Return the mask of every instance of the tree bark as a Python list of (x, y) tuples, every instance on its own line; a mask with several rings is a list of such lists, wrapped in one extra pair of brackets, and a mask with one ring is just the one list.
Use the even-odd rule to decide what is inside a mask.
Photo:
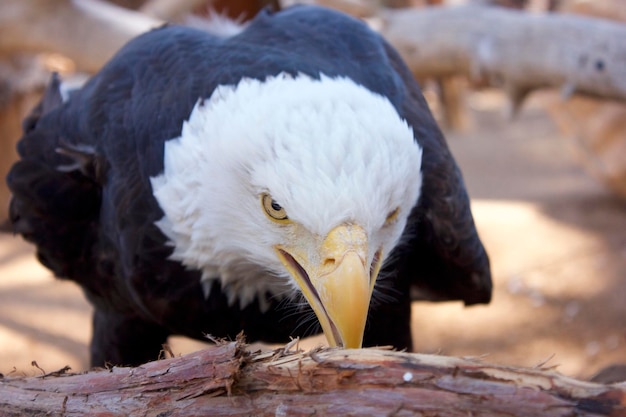
[(376, 349), (345, 350), (337, 349), (321, 349), (304, 352), (290, 350), (293, 345), (269, 353), (249, 352), (241, 341), (226, 343), (184, 356), (152, 362), (135, 368), (115, 368), (67, 376), (64, 371), (28, 378), (6, 376), (0, 380), (0, 413), (4, 416), (72, 416), (95, 415), (159, 416), (194, 415), (229, 416), (247, 415), (264, 416), (356, 415), (361, 416), (470, 416), (626, 416), (626, 384), (605, 385), (568, 378), (548, 369), (515, 368), (488, 364), (476, 359), (464, 359), (433, 355), (413, 354)]
[(0, 53), (6, 55), (18, 52), (54, 52), (62, 54), (73, 60), (79, 70), (91, 73), (98, 71), (115, 52), (130, 39), (146, 31), (163, 24), (163, 22), (140, 13), (97, 0), (25, 0), (13, 1), (5, 0), (0, 3)]
[(465, 75), (505, 89), (511, 96), (515, 105), (519, 105), (529, 91), (545, 87), (559, 87), (567, 96), (576, 93), (605, 98), (626, 101), (626, 42), (626, 25), (605, 20), (557, 13), (535, 14), (494, 7), (476, 6), (436, 7), (417, 9), (387, 10), (381, 13), (382, 23), (380, 31), (401, 54), (417, 78)]

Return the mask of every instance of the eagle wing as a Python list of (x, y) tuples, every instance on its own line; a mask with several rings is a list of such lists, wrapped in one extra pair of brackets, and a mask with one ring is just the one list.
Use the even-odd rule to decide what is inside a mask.
[(397, 106), (400, 113), (413, 128), (416, 139), (423, 149), (422, 166), (423, 181), (420, 199), (409, 218), (402, 242), (392, 257), (396, 262), (388, 267), (395, 269), (395, 274), (409, 281), (412, 299), (433, 301), (462, 300), (467, 305), (490, 302), (492, 287), (489, 259), (476, 230), (467, 193), (461, 172), (448, 148), (443, 135), (432, 115), (416, 81), (395, 50), (385, 43), (385, 49), (390, 63), (403, 81), (406, 94)]

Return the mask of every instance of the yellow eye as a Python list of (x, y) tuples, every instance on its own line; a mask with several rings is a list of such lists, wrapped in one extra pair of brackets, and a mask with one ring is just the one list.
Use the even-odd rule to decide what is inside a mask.
[(283, 223), (287, 223), (290, 221), (286, 213), (285, 209), (281, 206), (267, 193), (263, 193), (261, 196), (261, 203), (264, 210), (270, 219), (276, 222)]
[(385, 221), (385, 224), (388, 224), (394, 221), (398, 217), (399, 211), (399, 207), (395, 209), (388, 214)]

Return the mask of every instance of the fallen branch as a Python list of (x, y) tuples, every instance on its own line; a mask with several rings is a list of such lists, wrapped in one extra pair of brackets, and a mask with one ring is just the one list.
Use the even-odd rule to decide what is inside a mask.
[(208, 415), (217, 416), (248, 415), (339, 415), (426, 415), (449, 416), (626, 416), (626, 384), (605, 385), (575, 380), (546, 369), (514, 368), (487, 364), (477, 360), (370, 349), (353, 350), (321, 349), (304, 353), (291, 351), (289, 347), (268, 353), (249, 353), (241, 342), (232, 342), (180, 357), (152, 362), (136, 368), (115, 368), (81, 374), (23, 378), (7, 376), (0, 380), (0, 408), (5, 416), (71, 416), (115, 414), (120, 415)]
[(139, 11), (151, 17), (165, 21), (177, 21), (186, 15), (192, 13), (193, 9), (205, 5), (208, 10), (212, 1), (204, 0), (180, 0), (176, 1), (168, 0), (148, 0), (139, 10)]
[(152, 28), (161, 25), (162, 21), (140, 13), (97, 0), (21, 0), (0, 2), (0, 54), (7, 55), (20, 52), (54, 52), (62, 54), (73, 60), (79, 70), (92, 73), (98, 71), (115, 52), (130, 39)]
[(605, 98), (626, 101), (626, 42), (626, 25), (601, 19), (554, 13), (546, 14), (534, 14), (500, 8), (470, 5), (457, 7), (436, 7), (416, 9), (387, 10), (381, 13), (383, 24), (380, 31), (398, 50), (418, 78), (438, 78), (455, 75), (465, 75), (505, 89), (517, 107), (531, 90), (546, 87), (560, 88), (566, 96), (576, 93)]

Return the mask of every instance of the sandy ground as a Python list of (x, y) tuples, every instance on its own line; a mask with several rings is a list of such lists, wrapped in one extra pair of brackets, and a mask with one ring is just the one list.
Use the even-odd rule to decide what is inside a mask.
[[(418, 352), (466, 356), (484, 356), (486, 361), (513, 365), (532, 366), (545, 362), (567, 375), (587, 378), (606, 365), (626, 362), (626, 204), (614, 197), (586, 174), (568, 150), (567, 143), (541, 109), (541, 96), (532, 99), (517, 120), (509, 121), (503, 115), (501, 98), (491, 93), (473, 94), (471, 101), (473, 127), (464, 133), (448, 133), (449, 143), (464, 173), (471, 197), (478, 229), (491, 256), (495, 288), (493, 302), (487, 306), (464, 308), (458, 303), (416, 303), (413, 307), (413, 332)], [(75, 371), (88, 369), (87, 343), (90, 337), (90, 308), (78, 287), (71, 283), (53, 279), (34, 259), (32, 247), (15, 237), (0, 234), (0, 372), (31, 375), (40, 372), (32, 366), (32, 360), (48, 372), (69, 365)], [(182, 353), (201, 348), (203, 344), (173, 337), (173, 352)], [(324, 342), (320, 337), (306, 342), (308, 346)]]

